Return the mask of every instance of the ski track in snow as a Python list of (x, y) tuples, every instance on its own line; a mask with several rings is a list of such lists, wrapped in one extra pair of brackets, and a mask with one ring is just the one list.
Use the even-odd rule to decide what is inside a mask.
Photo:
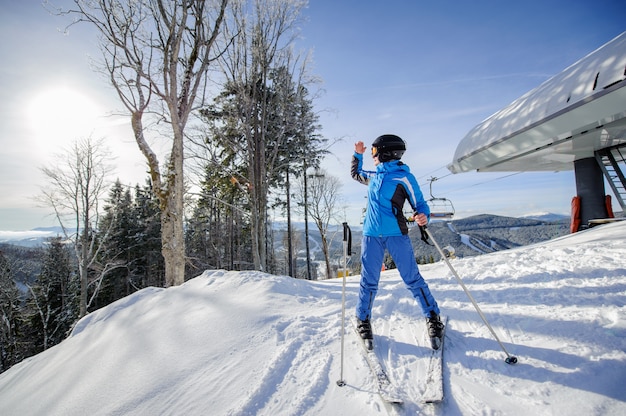
[[(230, 415), (273, 415), (282, 412), (292, 415), (305, 415), (317, 401), (327, 387), (327, 375), (332, 361), (330, 354), (322, 349), (323, 345), (316, 345), (315, 350), (319, 349), (322, 353), (312, 356), (307, 355), (312, 344), (317, 344), (311, 335), (328, 330), (322, 327), (325, 322), (319, 319), (300, 317), (293, 322), (283, 322), (277, 325), (279, 342), (284, 345), (279, 349), (269, 365), (265, 368), (263, 374), (256, 383), (255, 390), (245, 395), (246, 401), (235, 410), (226, 413)], [(297, 397), (291, 397), (289, 392), (295, 383), (300, 393)], [(303, 374), (307, 374), (306, 379), (299, 376)], [(307, 342), (308, 348), (302, 348)], [(296, 335), (290, 332), (295, 329)], [(308, 329), (303, 333), (302, 328)]]
[[(0, 376), (0, 414), (44, 416), (121, 415), (340, 415), (349, 416), (386, 415), (389, 411), (376, 392), (376, 385), (354, 331), (346, 327), (343, 387), (335, 385), (340, 376), (341, 279), (311, 282), (253, 272), (230, 272), (210, 270), (183, 285), (167, 289), (147, 288), (83, 318), (66, 341), (17, 365)], [(626, 223), (603, 226), (540, 244), (464, 259), (452, 259), (452, 265), (464, 281), (507, 350), (520, 360), (515, 366), (503, 363), (506, 357), (446, 265), (441, 262), (420, 267), (448, 321), (443, 368), (445, 401), (437, 405), (420, 404), (429, 350), (424, 341), (424, 318), (395, 269), (383, 272), (373, 312), (376, 352), (406, 403), (390, 413), (402, 415), (580, 415), (623, 416), (626, 409)], [(354, 312), (360, 277), (350, 276), (346, 288), (346, 326)]]

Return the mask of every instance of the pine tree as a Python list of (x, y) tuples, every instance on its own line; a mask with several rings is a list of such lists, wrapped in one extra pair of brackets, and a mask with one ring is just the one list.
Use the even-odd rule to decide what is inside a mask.
[(247, 264), (251, 256), (249, 241), (249, 222), (243, 210), (245, 199), (242, 193), (238, 189), (235, 176), (228, 177), (225, 172), (207, 167), (199, 196), (187, 225), (186, 240), (188, 261), (186, 277), (194, 277), (206, 269), (220, 269), (235, 270), (248, 269)]
[(130, 189), (124, 187), (118, 179), (110, 190), (104, 215), (99, 228), (107, 231), (102, 233), (105, 239), (99, 260), (100, 264), (117, 264), (114, 268), (104, 276), (95, 307), (105, 306), (133, 292), (129, 281), (130, 277), (129, 265), (132, 260), (134, 242), (131, 233), (136, 226), (133, 209), (133, 203)]
[[(234, 162), (231, 166), (243, 166), (242, 177), (236, 178), (247, 198), (251, 232), (250, 244), (255, 269), (268, 271), (272, 264), (269, 220), (270, 198), (278, 171), (284, 170), (284, 159), (280, 157), (294, 129), (290, 117), (284, 117), (289, 111), (296, 85), (307, 84), (305, 66), (306, 60), (294, 55), (292, 47), (299, 17), (304, 4), (290, 1), (277, 1), (254, 0), (249, 8), (245, 3), (231, 3), (233, 24), (224, 25), (225, 35), (232, 40), (231, 45), (222, 56), (224, 75), (227, 81), (222, 92), (214, 101), (214, 105), (204, 109), (203, 114), (210, 129), (207, 144), (232, 153)], [(302, 150), (294, 147), (288, 150), (295, 152)], [(217, 168), (225, 169), (224, 165)]]
[[(290, 178), (303, 175), (307, 168), (318, 166), (320, 158), (326, 152), (322, 147), (326, 140), (314, 133), (319, 127), (307, 89), (293, 80), (293, 74), (284, 66), (270, 71), (267, 83), (258, 82), (245, 86), (239, 86), (229, 83), (211, 106), (201, 112), (209, 130), (206, 140), (207, 149), (211, 156), (206, 169), (213, 174), (212, 181), (205, 179), (205, 190), (220, 188), (225, 178), (232, 183), (234, 190), (239, 191), (238, 200), (246, 203), (245, 210), (250, 213), (251, 240), (250, 244), (256, 268), (273, 272), (270, 231), (267, 220), (270, 208), (283, 207), (289, 211)], [(262, 123), (251, 126), (246, 124), (250, 119), (249, 111), (263, 118)], [(269, 204), (269, 196), (274, 193), (284, 195), (284, 199), (273, 204)], [(254, 250), (261, 250), (255, 256)]]
[(149, 178), (143, 187), (138, 185), (134, 189), (134, 198), (129, 188), (122, 185), (119, 180), (111, 188), (105, 209), (106, 213), (101, 222), (101, 234), (104, 238), (102, 251), (99, 258), (99, 264), (109, 265), (110, 270), (103, 279), (97, 300), (97, 306), (102, 307), (145, 287), (150, 286), (164, 287), (164, 261), (161, 253), (160, 216), (158, 204), (151, 191), (151, 184)]
[(132, 244), (132, 248), (128, 266), (130, 271), (129, 284), (136, 290), (150, 286), (165, 287), (165, 263), (162, 253), (161, 225), (159, 203), (151, 192), (152, 184), (148, 178), (144, 187), (137, 185), (135, 189), (135, 196), (133, 206), (133, 214), (134, 222), (129, 234)]

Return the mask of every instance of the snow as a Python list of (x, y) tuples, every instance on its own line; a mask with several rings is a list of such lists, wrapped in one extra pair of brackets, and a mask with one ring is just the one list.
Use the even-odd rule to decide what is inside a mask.
[(476, 246), (471, 242), (471, 238), (469, 235), (465, 234), (459, 234), (461, 238), (461, 242), (469, 247), (475, 251), (481, 253), (486, 253), (481, 249)]
[(54, 237), (56, 235), (54, 231), (48, 230), (31, 230), (29, 231), (0, 231), (0, 242), (10, 242), (18, 240), (34, 239), (38, 239)]
[[(374, 383), (353, 330), (345, 333), (344, 378), (348, 385), (339, 388), (341, 361), (341, 279), (313, 282), (254, 272), (208, 271), (180, 286), (165, 289), (147, 288), (89, 315), (79, 322), (71, 336), (60, 344), (17, 365), (0, 375), (0, 415), (385, 415), (387, 410), (374, 390)], [(383, 272), (373, 323), (378, 351), (394, 383), (402, 390), (405, 402), (398, 414), (483, 415), (626, 415), (626, 221), (602, 226), (539, 244), (450, 262), (460, 275), (508, 351), (520, 359), (517, 365), (508, 365), (499, 346), (444, 263), (420, 266), (444, 312), (450, 319), (446, 335), (444, 378), (445, 401), (438, 405), (420, 404), (427, 349), (422, 338), (424, 324), (418, 309), (395, 270)], [(347, 277), (347, 322), (355, 305), (359, 276)]]

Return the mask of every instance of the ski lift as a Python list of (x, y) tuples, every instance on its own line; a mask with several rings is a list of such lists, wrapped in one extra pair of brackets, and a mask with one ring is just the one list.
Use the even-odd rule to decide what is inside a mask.
[(432, 176), (429, 180), (430, 198), (427, 202), (431, 212), (430, 215), (432, 219), (448, 220), (453, 218), (455, 211), (454, 207), (452, 203), (449, 199), (435, 197), (432, 192), (432, 183), (439, 178), (433, 177)]

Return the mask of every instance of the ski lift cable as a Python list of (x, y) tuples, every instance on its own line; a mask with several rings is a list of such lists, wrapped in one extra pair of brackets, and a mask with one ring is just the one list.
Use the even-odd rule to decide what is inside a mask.
[[(500, 177), (488, 180), (479, 182), (459, 188), (454, 189), (447, 192), (450, 193), (455, 192), (466, 189), (469, 187), (473, 187), (496, 181), (503, 179), (523, 173), (526, 173), (526, 171), (517, 171), (519, 172), (514, 172)], [(427, 174), (425, 174), (416, 179), (419, 180), (429, 175), (429, 179), (427, 181), (430, 187), (431, 180), (440, 180), (448, 177), (453, 175), (455, 175), (451, 172), (443, 176), (437, 177), (433, 177), (432, 173), (436, 172), (446, 166), (442, 167), (434, 170)], [(424, 183), (419, 183), (420, 188), (425, 188), (427, 184), (426, 182), (422, 182)]]
[[(427, 179), (427, 182), (429, 182), (429, 184), (434, 180), (440, 180), (452, 175), (454, 174), (450, 173), (449, 174), (442, 176), (439, 177), (431, 176)], [(425, 187), (425, 185), (427, 184), (424, 183), (420, 184), (420, 187)]]
[[(440, 177), (431, 176), (428, 180), (430, 199), (426, 201), (430, 207), (431, 213), (431, 217), (441, 219), (452, 219), (455, 214), (455, 209), (451, 200), (444, 197), (436, 197), (433, 193), (433, 182), (450, 176), (452, 173), (447, 174), (447, 175)], [(461, 189), (466, 189), (469, 187), (473, 187), (481, 185), (514, 176), (525, 172), (521, 171), (501, 176), (497, 178), (479, 182), (468, 186), (447, 192), (449, 194)]]
[[(453, 204), (449, 199), (440, 197), (435, 197), (432, 192), (432, 182), (446, 178), (454, 174), (452, 172), (440, 177), (431, 176), (433, 173), (439, 171), (446, 166), (443, 166), (428, 173), (419, 177), (418, 180), (430, 175), (428, 182), (431, 199), (427, 201), (431, 207), (431, 208), (439, 203), (439, 207), (435, 207), (435, 216), (446, 219), (451, 219), (455, 212)], [(488, 180), (479, 182), (459, 188), (447, 191), (448, 194), (452, 193), (472, 187), (480, 186), (489, 183), (508, 178), (525, 172), (527, 171), (518, 171)], [(419, 184), (421, 188), (425, 187), (426, 183)], [(431, 217), (433, 214), (432, 209), (431, 210)]]
[(508, 178), (523, 173), (525, 173), (525, 171), (518, 171), (520, 172), (516, 172), (505, 175), (485, 181), (479, 182), (458, 188), (447, 191), (447, 193), (452, 193), (469, 188), (483, 185), (489, 183)]
[[(432, 171), (421, 176), (416, 178), (418, 181), (427, 176), (432, 177), (432, 176), (434, 173), (446, 168), (446, 165), (444, 165)], [(441, 179), (454, 174), (451, 172), (450, 172), (449, 173), (441, 177), (438, 178)]]

